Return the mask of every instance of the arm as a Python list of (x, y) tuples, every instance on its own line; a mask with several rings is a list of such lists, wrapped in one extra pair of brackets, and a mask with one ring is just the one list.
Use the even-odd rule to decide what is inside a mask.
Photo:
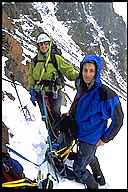
[(120, 100), (119, 102), (115, 108), (113, 112), (112, 117), (111, 116), (112, 121), (109, 127), (105, 132), (103, 136), (101, 138), (102, 141), (106, 143), (107, 142), (108, 142), (113, 139), (115, 139), (113, 138), (117, 135), (123, 124), (123, 120), (124, 116), (121, 105)]
[(79, 72), (77, 69), (75, 69), (73, 65), (65, 60), (61, 56), (57, 55), (56, 54), (56, 59), (58, 64), (58, 68), (62, 74), (64, 74), (68, 80), (72, 81), (76, 79), (77, 76), (78, 78)]
[(34, 64), (32, 63), (29, 64), (29, 69), (27, 74), (28, 86), (29, 90), (33, 85), (34, 87), (35, 82), (33, 78), (33, 74)]

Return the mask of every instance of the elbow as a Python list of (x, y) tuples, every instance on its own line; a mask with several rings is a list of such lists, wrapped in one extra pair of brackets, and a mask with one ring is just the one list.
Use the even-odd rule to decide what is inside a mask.
[(114, 138), (118, 133), (123, 125), (124, 115), (123, 110), (122, 112), (122, 108), (117, 108), (115, 111), (113, 119), (112, 117), (112, 122), (109, 128), (107, 129), (109, 130), (107, 134), (106, 133), (106, 137), (102, 137), (101, 140), (103, 140), (105, 142), (109, 142), (109, 141), (114, 139)]
[(115, 114), (115, 121), (118, 126), (118, 127), (122, 127), (124, 118), (124, 114), (121, 106), (120, 104), (116, 107)]
[(120, 108), (120, 111), (118, 111), (117, 121), (120, 127), (122, 127), (124, 118), (124, 114), (122, 110), (122, 108)]

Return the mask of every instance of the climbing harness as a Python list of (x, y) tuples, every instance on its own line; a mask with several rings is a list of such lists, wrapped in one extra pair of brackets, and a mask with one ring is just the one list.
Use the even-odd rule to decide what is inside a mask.
[(70, 153), (73, 149), (73, 147), (74, 147), (76, 143), (75, 140), (73, 140), (70, 146), (67, 146), (59, 150), (55, 150), (51, 152), (53, 153), (59, 158), (64, 161), (67, 160), (68, 157)]

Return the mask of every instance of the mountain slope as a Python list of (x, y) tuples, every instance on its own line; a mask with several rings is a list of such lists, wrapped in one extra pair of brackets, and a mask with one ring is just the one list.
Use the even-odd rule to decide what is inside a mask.
[(27, 81), (26, 77), (28, 68), (26, 61), (29, 61), (36, 53), (36, 39), (37, 35), (44, 31), (50, 34), (55, 42), (62, 50), (63, 56), (73, 63), (74, 65), (79, 66), (79, 62), (81, 61), (83, 53), (94, 53), (99, 54), (103, 57), (104, 63), (104, 69), (103, 80), (110, 86), (115, 90), (117, 90), (125, 99), (126, 95), (127, 86), (126, 81), (127, 77), (126, 68), (126, 51), (127, 51), (126, 47), (127, 43), (126, 38), (126, 27), (124, 22), (120, 16), (115, 13), (113, 8), (112, 3), (86, 3), (82, 2), (68, 3), (51, 3), (53, 2), (43, 3), (39, 2), (35, 3), (9, 3), (5, 2), (2, 6), (2, 16), (3, 24), (2, 22), (3, 32), (3, 55), (8, 57), (9, 59), (6, 63), (5, 70), (6, 76), (10, 77), (9, 76), (9, 71), (14, 71), (17, 80), (27, 87)]

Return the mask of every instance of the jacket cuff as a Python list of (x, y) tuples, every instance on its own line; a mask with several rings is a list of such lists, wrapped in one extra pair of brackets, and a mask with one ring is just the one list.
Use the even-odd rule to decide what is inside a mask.
[(101, 139), (104, 143), (108, 143), (109, 141), (107, 138), (101, 137)]

